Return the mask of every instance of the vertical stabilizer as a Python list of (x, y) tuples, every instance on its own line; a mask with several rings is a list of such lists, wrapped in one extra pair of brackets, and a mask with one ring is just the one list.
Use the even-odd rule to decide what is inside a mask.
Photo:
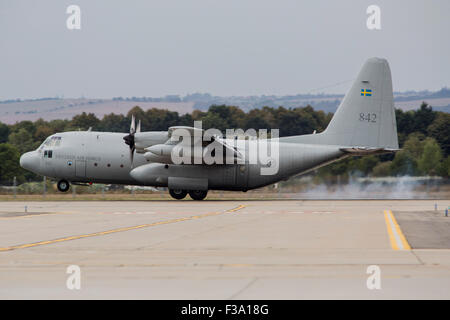
[(349, 147), (376, 148), (388, 150), (398, 150), (398, 141), (393, 96), (391, 73), (387, 60), (379, 58), (371, 58), (366, 61), (351, 88), (347, 93), (342, 101), (328, 126), (324, 132), (318, 134), (314, 134), (281, 138), (281, 141), (297, 143), (305, 143), (335, 145)]
[(332, 144), (363, 147), (373, 147), (389, 149), (398, 149), (398, 143), (395, 114), (393, 96), (391, 73), (387, 60), (378, 58), (371, 58), (366, 61), (351, 88), (344, 98), (327, 128), (323, 133), (329, 143)]

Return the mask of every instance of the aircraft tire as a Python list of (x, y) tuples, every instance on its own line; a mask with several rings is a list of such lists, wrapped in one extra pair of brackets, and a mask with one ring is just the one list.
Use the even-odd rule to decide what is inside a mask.
[(193, 191), (189, 191), (189, 194), (192, 199), (197, 201), (202, 200), (207, 196), (207, 189), (206, 191), (202, 190), (191, 190)]
[(187, 193), (187, 191), (186, 190), (174, 189), (169, 189), (169, 194), (175, 199), (180, 200), (186, 197)]
[(69, 182), (66, 180), (61, 180), (57, 183), (57, 187), (60, 192), (67, 192), (69, 190), (70, 186)]

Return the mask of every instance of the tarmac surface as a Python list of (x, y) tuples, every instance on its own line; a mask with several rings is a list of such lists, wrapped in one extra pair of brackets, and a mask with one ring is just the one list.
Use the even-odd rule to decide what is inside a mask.
[[(450, 205), (450, 200), (340, 200), (222, 201), (144, 201), (0, 202), (0, 299), (350, 299), (450, 299), (450, 217), (444, 218), (444, 209)], [(80, 268), (80, 289), (68, 289), (77, 273), (66, 273), (72, 264)], [(379, 271), (379, 282), (374, 278), (373, 267)], [(381, 289), (373, 288), (377, 282)]]

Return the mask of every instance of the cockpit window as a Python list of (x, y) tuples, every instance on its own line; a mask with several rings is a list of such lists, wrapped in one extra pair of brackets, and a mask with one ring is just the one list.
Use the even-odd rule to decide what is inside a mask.
[(58, 136), (52, 136), (50, 137), (49, 137), (44, 141), (39, 149), (41, 149), (44, 147), (56, 147), (60, 146), (62, 139), (62, 137)]
[(54, 136), (50, 137), (50, 142), (49, 146), (52, 147), (57, 147), (61, 144), (61, 140), (62, 140), (60, 136)]
[(47, 138), (41, 145), (42, 147), (48, 145), (50, 141), (50, 138)]

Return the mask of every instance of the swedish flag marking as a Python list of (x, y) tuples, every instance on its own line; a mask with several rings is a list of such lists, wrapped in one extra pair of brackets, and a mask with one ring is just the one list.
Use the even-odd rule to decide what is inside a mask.
[(370, 89), (361, 89), (361, 96), (372, 96), (372, 90)]

